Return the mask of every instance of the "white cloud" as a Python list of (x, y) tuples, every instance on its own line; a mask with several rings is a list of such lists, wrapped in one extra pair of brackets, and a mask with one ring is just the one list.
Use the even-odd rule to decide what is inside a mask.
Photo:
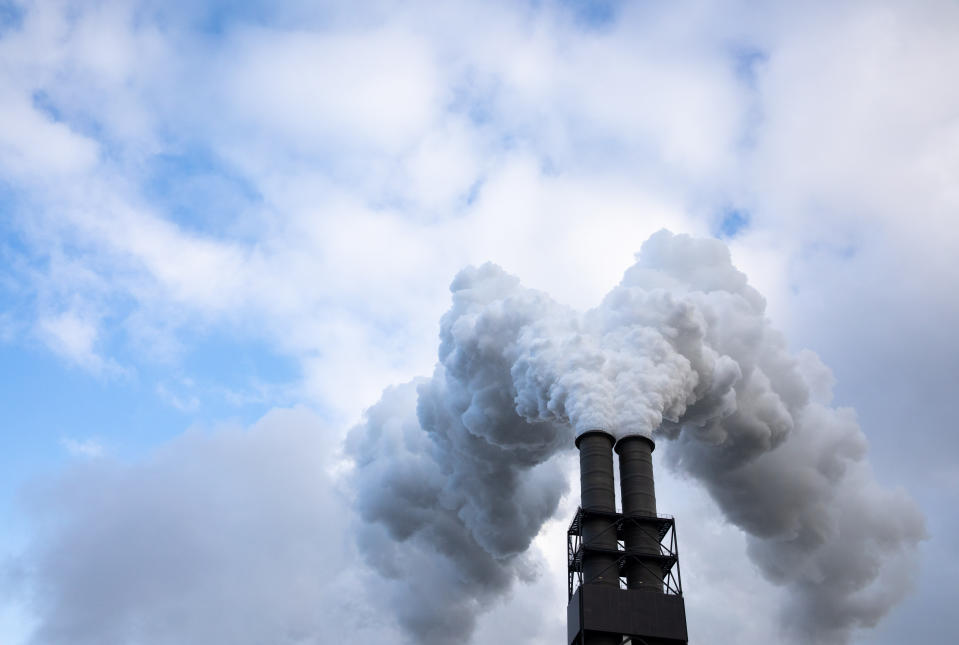
[(200, 400), (195, 394), (189, 391), (192, 384), (181, 382), (174, 385), (168, 385), (161, 382), (156, 385), (156, 393), (160, 398), (173, 407), (183, 412), (192, 412), (197, 410), (200, 405)]
[(40, 335), (49, 347), (73, 363), (96, 372), (103, 370), (107, 363), (94, 349), (99, 333), (97, 320), (74, 311), (68, 311), (41, 318), (38, 324)]
[(230, 58), (221, 62), (226, 73), (226, 89), (224, 99), (241, 127), (251, 127), (258, 131), (282, 136), (287, 145), (306, 152), (331, 144), (336, 148), (359, 146), (390, 150), (403, 146), (429, 125), (441, 106), (431, 53), (422, 41), (403, 31), (373, 28), (354, 32), (326, 33), (318, 31), (243, 29), (236, 33), (225, 52)]
[(0, 162), (6, 175), (25, 176), (29, 179), (45, 175), (61, 176), (72, 173), (81, 173), (92, 169), (97, 159), (98, 147), (94, 141), (76, 133), (63, 123), (54, 121), (31, 105), (25, 96), (4, 96), (0, 93), (0, 119), (5, 124), (0, 130)]
[(92, 438), (82, 439), (76, 439), (67, 437), (60, 440), (61, 446), (72, 456), (86, 458), (97, 458), (103, 456), (105, 451), (104, 446), (97, 440)]

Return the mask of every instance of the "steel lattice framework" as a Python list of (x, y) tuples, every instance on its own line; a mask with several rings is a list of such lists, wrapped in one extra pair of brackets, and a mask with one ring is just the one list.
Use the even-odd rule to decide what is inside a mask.
[[(567, 531), (568, 559), (568, 599), (572, 599), (574, 593), (579, 586), (593, 581), (583, 579), (583, 556), (588, 552), (614, 553), (618, 556), (615, 564), (620, 581), (620, 588), (625, 589), (624, 571), (627, 561), (638, 561), (642, 567), (654, 572), (663, 579), (663, 593), (682, 597), (682, 586), (678, 555), (678, 545), (674, 517), (667, 515), (653, 515), (633, 514), (626, 516), (621, 513), (586, 510), (579, 507)], [(608, 531), (616, 531), (617, 550), (584, 543), (582, 533), (583, 520), (588, 517), (601, 517), (609, 521)], [(627, 527), (639, 529), (659, 544), (659, 553), (627, 553), (624, 544), (624, 532)]]

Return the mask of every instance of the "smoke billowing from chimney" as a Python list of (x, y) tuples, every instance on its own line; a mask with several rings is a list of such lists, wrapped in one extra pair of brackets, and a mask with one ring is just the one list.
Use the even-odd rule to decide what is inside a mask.
[(805, 642), (845, 643), (854, 627), (873, 625), (909, 588), (911, 560), (923, 532), (921, 515), (907, 495), (879, 487), (866, 460), (866, 442), (852, 410), (830, 407), (831, 374), (812, 352), (793, 354), (765, 317), (765, 301), (733, 265), (723, 243), (660, 231), (644, 244), (635, 263), (599, 306), (583, 314), (560, 305), (543, 293), (525, 288), (494, 264), (462, 270), (451, 285), (453, 304), (442, 320), (439, 361), (431, 378), (388, 390), (350, 437), (349, 449), (355, 460), (356, 504), (362, 518), (357, 539), (369, 562), (389, 581), (385, 587), (402, 625), (417, 642), (441, 643), (470, 632), (477, 612), (531, 570), (525, 552), (568, 488), (567, 475), (552, 457), (572, 447), (574, 435), (593, 427), (606, 428), (618, 435), (655, 435), (669, 465), (703, 483), (728, 520), (749, 534), (749, 555), (767, 577), (791, 591), (783, 623)]

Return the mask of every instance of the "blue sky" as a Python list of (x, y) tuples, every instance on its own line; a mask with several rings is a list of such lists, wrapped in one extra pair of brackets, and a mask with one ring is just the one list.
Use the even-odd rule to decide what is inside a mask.
[[(92, 487), (119, 471), (146, 500), (166, 480), (244, 515), (242, 500), (202, 489), (207, 483), (170, 465), (204, 459), (239, 491), (251, 482), (228, 457), (327, 445), (329, 454), (300, 466), (323, 469), (330, 494), (275, 489), (267, 516), (285, 526), (278, 498), (343, 503), (343, 437), (386, 387), (432, 372), (440, 317), (449, 305), (449, 282), (461, 267), (491, 260), (562, 302), (581, 309), (594, 306), (621, 277), (646, 237), (661, 228), (724, 240), (794, 350), (815, 350), (835, 376), (835, 404), (856, 408), (878, 479), (915, 497), (929, 522), (915, 593), (876, 627), (855, 632), (856, 643), (893, 643), (909, 633), (944, 642), (957, 635), (947, 612), (957, 590), (959, 471), (951, 401), (957, 386), (959, 201), (953, 181), (959, 171), (959, 92), (949, 73), (959, 64), (959, 12), (953, 2), (805, 3), (784, 8), (742, 3), (504, 2), (480, 3), (166, 3), (113, 0), (87, 4), (17, 1), (0, 3), (0, 348), (4, 419), (0, 428), (0, 607), (2, 643), (83, 642), (53, 591), (73, 588), (44, 568), (70, 534), (51, 532), (50, 525), (80, 523), (64, 481)], [(696, 640), (755, 642), (778, 639), (777, 588), (751, 568), (739, 531), (725, 524), (702, 491), (661, 469), (673, 515), (703, 517), (703, 534), (681, 530), (691, 564), (727, 559), (742, 591), (727, 599), (711, 583), (730, 572), (705, 566), (689, 586), (690, 629)], [(522, 611), (548, 616), (565, 587), (562, 559), (548, 550), (564, 517), (535, 542), (544, 553), (543, 575), (482, 616), (474, 642), (494, 642), (499, 625)], [(317, 642), (334, 642), (296, 608), (260, 599), (216, 597), (207, 616), (189, 615), (197, 637), (216, 638), (209, 615), (261, 606), (265, 621), (294, 623)], [(354, 614), (370, 641), (403, 642), (390, 619), (368, 620), (382, 598), (370, 597)], [(372, 576), (350, 550), (348, 534), (319, 526), (343, 554), (343, 578)], [(552, 643), (564, 628), (560, 609), (525, 632), (525, 643)], [(298, 564), (275, 570), (269, 584), (304, 584), (313, 599), (329, 598), (327, 588), (283, 577)], [(89, 642), (125, 632), (91, 613)], [(220, 546), (226, 573), (231, 556), (251, 562), (240, 538)], [(162, 612), (145, 600), (137, 615), (147, 623)], [(215, 596), (219, 584), (205, 577), (196, 585)], [(270, 432), (295, 444), (257, 443)], [(734, 606), (725, 616), (709, 608), (728, 601)]]

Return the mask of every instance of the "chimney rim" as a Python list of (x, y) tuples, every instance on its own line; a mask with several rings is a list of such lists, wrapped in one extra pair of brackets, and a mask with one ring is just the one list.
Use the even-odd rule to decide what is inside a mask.
[(631, 434), (622, 437), (617, 440), (614, 446), (614, 450), (617, 454), (621, 454), (621, 445), (626, 441), (634, 439), (640, 439), (644, 440), (650, 444), (650, 452), (654, 451), (656, 445), (654, 439), (642, 434)]
[(588, 435), (598, 434), (607, 436), (611, 440), (611, 444), (615, 445), (617, 440), (613, 434), (602, 428), (590, 428), (579, 434), (577, 436), (574, 441), (575, 446), (578, 449), (582, 439)]

